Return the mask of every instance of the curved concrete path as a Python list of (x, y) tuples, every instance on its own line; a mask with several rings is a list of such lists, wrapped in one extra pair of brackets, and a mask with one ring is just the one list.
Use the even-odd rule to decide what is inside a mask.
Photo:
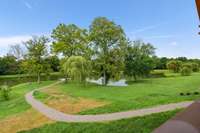
[[(125, 112), (121, 112), (108, 114), (94, 115), (74, 115), (66, 114), (49, 107), (41, 102), (34, 98), (33, 94), (35, 90), (30, 92), (25, 95), (26, 101), (35, 109), (47, 117), (53, 120), (63, 122), (95, 122), (110, 121), (123, 119), (127, 118), (131, 118), (140, 116), (151, 115), (149, 114), (164, 112), (181, 108), (183, 108), (187, 107), (193, 103), (194, 102), (186, 102), (176, 103), (165, 105), (144, 109), (127, 111)], [(44, 87), (39, 89), (36, 90), (39, 90), (44, 89), (57, 84), (61, 83), (61, 81), (59, 82), (57, 82), (49, 86)]]

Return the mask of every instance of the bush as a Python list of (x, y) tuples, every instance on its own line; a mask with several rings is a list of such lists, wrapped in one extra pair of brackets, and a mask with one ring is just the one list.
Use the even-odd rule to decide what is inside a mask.
[(167, 68), (175, 73), (181, 72), (180, 71), (180, 70), (182, 66), (182, 62), (178, 60), (171, 60), (173, 61), (169, 61), (167, 64)]
[(188, 92), (188, 93), (185, 94), (188, 95), (188, 96), (192, 94)]
[(153, 78), (157, 78), (166, 77), (165, 74), (165, 72), (163, 71), (152, 71), (149, 76), (149, 77)]
[(11, 89), (6, 85), (2, 86), (1, 85), (0, 91), (1, 89), (1, 94), (4, 99), (5, 100), (9, 100), (10, 96), (10, 93)]
[(184, 76), (190, 76), (192, 72), (192, 69), (188, 67), (187, 68), (186, 66), (182, 68), (181, 71), (181, 75)]
[(195, 72), (199, 72), (199, 64), (195, 63), (191, 63), (192, 67), (192, 71)]

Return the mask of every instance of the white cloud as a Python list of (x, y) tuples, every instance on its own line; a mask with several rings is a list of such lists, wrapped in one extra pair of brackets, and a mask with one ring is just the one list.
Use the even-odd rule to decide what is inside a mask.
[(178, 43), (174, 41), (175, 42), (171, 42), (170, 45), (173, 46), (177, 46), (178, 44)]
[(8, 46), (9, 45), (21, 43), (22, 41), (26, 41), (30, 39), (32, 36), (27, 35), (24, 35), (20, 36), (16, 36), (4, 37), (0, 37), (0, 47), (4, 46)]
[(159, 39), (172, 38), (176, 36), (173, 35), (156, 35), (158, 36), (154, 36), (144, 37), (147, 39)]
[(23, 35), (21, 36), (14, 36), (4, 37), (0, 37), (0, 56), (2, 56), (6, 54), (8, 52), (10, 45), (19, 44), (20, 44), (25, 41), (29, 41), (27, 40), (31, 39), (32, 36), (27, 35)]
[(131, 34), (135, 34), (147, 31), (151, 30), (156, 29), (161, 26), (167, 24), (166, 21), (165, 23), (155, 24), (156, 25), (151, 25), (134, 30), (136, 31), (131, 32)]
[[(134, 30), (133, 31), (128, 33), (128, 34), (130, 38), (131, 39), (136, 40), (134, 39), (141, 38), (141, 33), (142, 35), (143, 33), (144, 32), (160, 28), (161, 26), (167, 24), (167, 22), (163, 23), (157, 24), (154, 25), (151, 25), (144, 27)], [(157, 39), (162, 38), (169, 38), (169, 35), (161, 35), (159, 36), (154, 36), (146, 37), (144, 38), (150, 39), (152, 39), (157, 38), (155, 39), (159, 38)], [(144, 37), (144, 36), (142, 37), (143, 39)]]
[(30, 9), (32, 9), (32, 6), (27, 2), (25, 2), (25, 6)]
[(22, 1), (22, 2), (28, 9), (32, 9), (33, 7), (30, 3), (25, 0)]
[(136, 30), (131, 33), (134, 34), (142, 32), (149, 30), (155, 29), (158, 25), (152, 25), (150, 26), (144, 27)]

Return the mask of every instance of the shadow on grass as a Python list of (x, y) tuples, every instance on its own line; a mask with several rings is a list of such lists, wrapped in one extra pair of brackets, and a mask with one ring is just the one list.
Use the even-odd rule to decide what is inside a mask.
[(125, 82), (129, 85), (137, 84), (146, 83), (151, 83), (153, 81), (145, 79), (140, 79), (142, 80), (138, 80), (134, 81), (136, 80), (131, 80)]

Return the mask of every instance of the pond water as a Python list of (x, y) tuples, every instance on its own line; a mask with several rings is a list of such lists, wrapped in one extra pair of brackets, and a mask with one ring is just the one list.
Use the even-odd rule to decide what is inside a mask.
[[(125, 79), (122, 79), (118, 81), (109, 81), (107, 85), (110, 86), (128, 86), (128, 84), (127, 84)], [(103, 77), (102, 77), (97, 80), (91, 79), (87, 79), (88, 82), (93, 83), (100, 85), (102, 85)]]

